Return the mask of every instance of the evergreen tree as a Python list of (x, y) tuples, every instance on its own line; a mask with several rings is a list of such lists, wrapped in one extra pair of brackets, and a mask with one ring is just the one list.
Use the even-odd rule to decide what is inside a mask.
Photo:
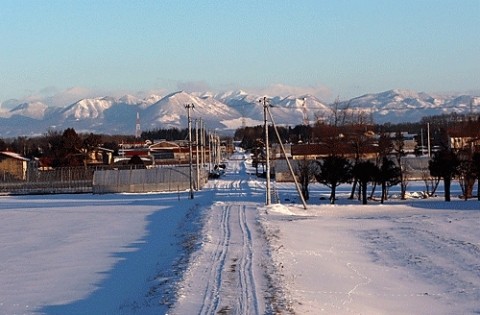
[(330, 199), (330, 203), (334, 205), (336, 198), (336, 189), (340, 184), (349, 182), (352, 178), (352, 166), (350, 162), (345, 158), (341, 156), (330, 155), (324, 159), (319, 164), (319, 171), (316, 175), (316, 180), (320, 183), (325, 185), (331, 189)]

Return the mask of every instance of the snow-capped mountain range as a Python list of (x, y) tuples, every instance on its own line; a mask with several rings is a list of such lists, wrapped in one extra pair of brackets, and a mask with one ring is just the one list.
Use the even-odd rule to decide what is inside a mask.
[[(138, 113), (142, 130), (176, 127), (181, 129), (187, 126), (187, 115), (186, 104), (193, 104), (191, 119), (202, 119), (209, 130), (217, 130), (221, 132), (231, 132), (243, 125), (252, 126), (263, 124), (263, 105), (259, 102), (263, 96), (249, 94), (242, 91), (235, 91), (218, 94), (206, 93), (189, 93), (180, 91), (161, 97), (154, 94), (143, 100), (130, 95), (119, 98), (107, 97), (87, 98), (62, 107), (51, 107), (41, 102), (23, 102), (7, 101), (10, 109), (0, 106), (0, 137), (30, 136), (43, 134), (49, 130), (62, 130), (73, 127), (79, 133), (89, 132), (104, 134), (134, 134), (137, 115)], [(378, 123), (389, 122), (393, 123), (418, 121), (425, 116), (453, 113), (480, 113), (480, 96), (469, 95), (437, 96), (406, 90), (396, 89), (374, 94), (368, 94), (341, 102), (338, 107), (365, 110)], [(307, 118), (311, 124), (317, 119), (329, 116), (331, 112), (330, 105), (311, 95), (268, 98), (276, 124), (293, 126), (302, 124)]]

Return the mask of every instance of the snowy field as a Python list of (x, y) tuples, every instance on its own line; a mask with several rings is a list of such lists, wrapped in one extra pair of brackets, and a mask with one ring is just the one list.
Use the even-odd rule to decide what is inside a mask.
[[(480, 202), (475, 200), (465, 202), (454, 197), (449, 204), (440, 198), (399, 200), (390, 198), (384, 205), (372, 201), (367, 205), (345, 199), (348, 187), (340, 189), (338, 205), (332, 205), (319, 197), (328, 195), (328, 188), (318, 185), (311, 185), (309, 207), (305, 211), (296, 201), (296, 192), (292, 184), (274, 184), (281, 204), (264, 207), (264, 181), (250, 174), (249, 165), (241, 154), (228, 161), (226, 176), (212, 181), (190, 201), (187, 194), (142, 194), (15, 196), (0, 196), (0, 314), (47, 314), (366, 314), (480, 314)], [(420, 184), (410, 183), (408, 190), (423, 191)]]

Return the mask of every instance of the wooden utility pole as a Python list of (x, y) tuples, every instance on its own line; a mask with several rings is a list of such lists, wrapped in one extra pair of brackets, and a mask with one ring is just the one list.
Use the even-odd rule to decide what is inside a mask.
[(213, 137), (212, 133), (209, 133), (209, 142), (208, 159), (208, 168), (210, 174), (212, 170), (212, 159), (213, 141)]
[(269, 108), (267, 106), (267, 110), (271, 120), (273, 127), (274, 130), (276, 134), (279, 144), (284, 155), (289, 169), (292, 176), (294, 180), (295, 185), (303, 206), (306, 211), (307, 207), (305, 199), (302, 193), (294, 171), (292, 166), (288, 158), (281, 138), (277, 128), (273, 117)]
[(203, 169), (205, 166), (205, 124), (202, 118), (200, 118), (200, 132), (201, 150), (201, 165)]
[(186, 104), (184, 105), (187, 110), (188, 128), (188, 132), (189, 152), (189, 173), (190, 199), (194, 199), (193, 188), (193, 168), (192, 141), (192, 128), (191, 113), (190, 115), (191, 109), (195, 108), (193, 103), (191, 104)]
[(199, 143), (199, 126), (200, 122), (197, 118), (195, 121), (195, 133), (196, 153), (196, 189), (197, 191), (200, 190), (200, 158), (199, 153), (200, 155), (199, 148), (200, 148)]
[(258, 102), (263, 102), (264, 112), (264, 118), (265, 140), (266, 162), (266, 205), (270, 205), (271, 203), (271, 197), (270, 176), (270, 171), (269, 142), (268, 127), (267, 114), (268, 106), (269, 106), (265, 97)]

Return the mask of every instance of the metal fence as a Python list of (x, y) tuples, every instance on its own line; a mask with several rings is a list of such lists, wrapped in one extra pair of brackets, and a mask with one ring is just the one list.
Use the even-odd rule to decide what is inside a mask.
[[(4, 174), (0, 170), (0, 194), (48, 194), (71, 193), (112, 193), (129, 192), (133, 193), (146, 192), (164, 192), (181, 191), (189, 189), (190, 185), (190, 174), (188, 166), (182, 166), (160, 167), (148, 169), (136, 169), (132, 166), (118, 169), (107, 169), (76, 167), (58, 168), (54, 169), (42, 170), (35, 168), (28, 170), (24, 179), (17, 178)], [(195, 189), (198, 185), (200, 188), (208, 181), (208, 172), (205, 170), (200, 170), (200, 181), (197, 185), (196, 177), (196, 170), (195, 167), (192, 182)]]
[[(99, 170), (94, 173), (93, 184), (93, 193), (99, 194), (104, 193), (127, 192), (131, 193), (154, 192), (162, 192), (183, 191), (189, 189), (190, 185), (190, 172), (188, 166), (178, 166), (176, 167), (160, 167), (148, 169), (112, 170)], [(202, 187), (208, 179), (206, 170), (201, 170), (200, 175), (200, 181), (199, 186)], [(192, 179), (193, 186), (197, 188), (196, 175), (196, 169), (194, 169), (194, 175)]]
[(61, 193), (81, 193), (92, 192), (92, 182), (94, 169), (82, 167), (68, 167), (62, 168), (43, 170), (35, 168), (28, 169), (26, 173), (25, 179), (20, 179), (9, 176), (6, 174), (0, 174), (0, 193), (13, 194), (38, 194)]

